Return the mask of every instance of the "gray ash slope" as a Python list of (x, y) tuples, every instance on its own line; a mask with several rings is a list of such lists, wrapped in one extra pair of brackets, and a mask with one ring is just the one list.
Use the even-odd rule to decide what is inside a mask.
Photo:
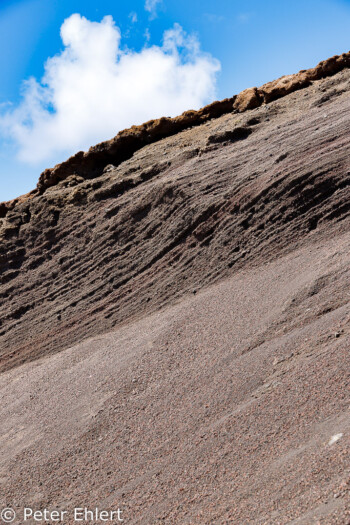
[(122, 507), (126, 524), (222, 525), (235, 524), (342, 525), (349, 522), (350, 484), (349, 366), (350, 320), (349, 297), (350, 69), (345, 69), (282, 98), (243, 113), (228, 113), (139, 149), (129, 160), (112, 167), (109, 156), (102, 174), (87, 176), (66, 173), (61, 181), (1, 208), (1, 278), (0, 471), (0, 506), (14, 506), (19, 513), (24, 506), (70, 509), (77, 506)]

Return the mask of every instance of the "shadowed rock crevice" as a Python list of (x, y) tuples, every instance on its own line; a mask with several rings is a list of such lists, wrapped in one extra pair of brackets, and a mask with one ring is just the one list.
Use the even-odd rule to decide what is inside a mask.
[(242, 127), (238, 126), (232, 130), (227, 130), (227, 131), (208, 136), (208, 144), (214, 144), (226, 142), (231, 142), (231, 143), (245, 139), (252, 133), (252, 129), (248, 127)]

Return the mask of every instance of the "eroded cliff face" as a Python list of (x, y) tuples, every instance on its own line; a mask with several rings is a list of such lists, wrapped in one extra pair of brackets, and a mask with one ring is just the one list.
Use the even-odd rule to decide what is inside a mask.
[[(347, 68), (331, 77), (313, 81), (311, 85), (277, 100), (242, 113), (226, 112), (229, 103), (224, 100), (225, 114), (140, 148), (126, 161), (111, 165), (111, 148), (120, 143), (123, 132), (111, 141), (91, 148), (87, 154), (80, 154), (41, 176), (38, 190), (9, 204), (1, 220), (1, 370), (49, 353), (58, 351), (86, 337), (106, 331), (133, 317), (143, 315), (234, 272), (239, 268), (275, 257), (298, 244), (347, 226), (349, 207), (349, 118), (350, 114), (349, 91), (350, 72)], [(264, 93), (275, 93), (273, 98), (289, 92), (293, 83), (300, 87), (300, 78), (322, 76), (347, 63), (349, 55), (344, 55), (313, 70), (269, 84)], [(97, 151), (101, 154), (98, 174), (94, 156)], [(136, 135), (153, 126), (147, 124), (135, 131)], [(234, 102), (245, 101), (244, 91)], [(62, 174), (53, 180), (53, 173)]]

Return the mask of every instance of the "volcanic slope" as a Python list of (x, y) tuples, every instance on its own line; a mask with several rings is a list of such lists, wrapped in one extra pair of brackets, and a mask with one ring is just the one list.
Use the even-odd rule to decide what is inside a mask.
[(349, 420), (349, 299), (350, 69), (346, 68), (279, 99), (242, 113), (230, 112), (142, 147), (118, 165), (106, 164), (100, 173), (70, 173), (28, 196), (2, 206), (1, 233), (1, 424), (0, 502), (2, 506), (71, 509), (78, 506), (123, 509), (125, 524), (342, 524), (350, 521)]

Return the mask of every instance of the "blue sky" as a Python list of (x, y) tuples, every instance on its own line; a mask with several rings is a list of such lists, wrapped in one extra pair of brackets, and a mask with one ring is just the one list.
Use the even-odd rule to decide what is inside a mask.
[(79, 149), (86, 149), (93, 143), (110, 138), (123, 128), (163, 114), (174, 115), (187, 109), (230, 96), (247, 87), (258, 85), (283, 75), (316, 65), (321, 59), (350, 50), (350, 0), (267, 0), (263, 2), (254, 0), (130, 0), (126, 2), (117, 0), (24, 0), (20, 1), (0, 0), (0, 63), (1, 73), (0, 92), (0, 201), (10, 199), (33, 189), (42, 170), (63, 160)]

